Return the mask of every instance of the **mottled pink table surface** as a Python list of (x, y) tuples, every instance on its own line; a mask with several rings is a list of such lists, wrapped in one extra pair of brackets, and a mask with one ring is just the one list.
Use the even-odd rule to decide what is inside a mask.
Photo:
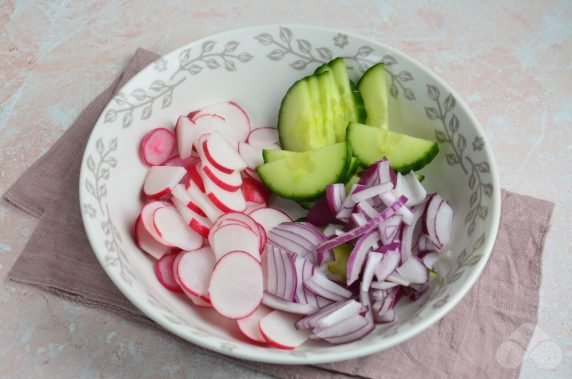
[[(556, 206), (544, 256), (539, 321), (535, 336), (523, 363), (521, 378), (572, 378), (572, 247), (570, 236), (572, 229), (572, 4), (571, 0), (479, 1), (246, 1), (0, 1), (0, 193), (4, 192), (68, 127), (83, 107), (112, 80), (138, 46), (162, 53), (212, 33), (246, 26), (274, 23), (299, 23), (325, 26), (364, 35), (405, 51), (441, 76), (457, 90), (476, 114), (493, 146), (504, 188), (553, 201)], [(0, 369), (0, 378), (134, 377), (143, 378), (176, 377), (264, 377), (259, 374), (198, 354), (189, 357), (185, 344), (100, 311), (70, 303), (4, 279), (35, 227), (36, 220), (2, 202), (0, 206)], [(551, 352), (534, 349), (540, 340), (551, 340)]]

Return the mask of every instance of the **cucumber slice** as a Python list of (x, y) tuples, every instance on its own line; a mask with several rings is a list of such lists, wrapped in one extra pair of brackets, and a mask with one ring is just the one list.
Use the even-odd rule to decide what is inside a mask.
[(430, 162), (437, 154), (439, 150), (438, 143), (414, 137), (399, 133), (361, 124), (353, 123), (348, 126), (347, 136), (352, 148), (354, 155), (364, 164), (368, 166), (379, 160), (384, 156), (388, 158), (393, 169), (403, 173), (407, 173), (412, 170), (416, 170), (420, 169)]
[(350, 180), (357, 172), (360, 167), (361, 163), (358, 158), (352, 157), (347, 171), (344, 176), (344, 180), (343, 181), (344, 183)]
[(297, 154), (258, 166), (256, 170), (261, 179), (269, 189), (280, 196), (291, 199), (306, 201), (314, 200), (322, 196), (328, 184), (340, 182), (346, 172), (351, 160), (351, 150), (348, 143), (342, 142), (318, 149)]
[(294, 152), (286, 150), (268, 150), (264, 149), (262, 153), (264, 162), (267, 163), (285, 158), (290, 157), (294, 155), (301, 154), (300, 152)]
[(338, 246), (337, 246), (332, 249), (335, 259), (333, 262), (329, 262), (327, 266), (329, 271), (334, 274), (338, 275), (345, 279), (347, 274), (347, 262), (351, 253), (353, 249), (353, 246), (348, 244), (343, 244)]
[(375, 126), (388, 130), (388, 89), (385, 68), (383, 63), (378, 63), (367, 70), (358, 83), (358, 88), (363, 98), (363, 102), (365, 106), (365, 110), (367, 115), (365, 123), (370, 126)]
[(294, 83), (289, 89), (283, 99), (280, 108), (278, 119), (278, 128), (280, 143), (284, 149), (294, 151), (304, 151), (318, 148), (329, 145), (335, 142), (334, 132), (325, 133), (320, 103), (318, 98), (314, 99), (313, 92), (316, 88), (317, 83), (314, 79), (304, 78)]
[(313, 201), (297, 201), (298, 204), (303, 208), (307, 210), (311, 209), (315, 202)]
[(353, 101), (356, 110), (357, 116), (357, 121), (353, 122), (365, 123), (367, 116), (367, 110), (365, 106), (365, 102), (362, 95), (357, 86), (354, 82), (350, 80), (350, 87), (352, 91)]
[(363, 122), (363, 115), (358, 108), (363, 107), (363, 100), (358, 92), (353, 93), (351, 86), (347, 68), (344, 59), (340, 57), (338, 57), (328, 63), (334, 75), (337, 86), (342, 100), (346, 109), (347, 120), (350, 122)]
[(336, 142), (345, 142), (345, 131), (347, 127), (348, 121), (345, 114), (345, 109), (338, 91), (333, 73), (329, 70), (326, 70), (316, 75), (320, 86), (320, 92), (323, 102), (322, 107), (324, 110), (324, 123), (329, 126), (334, 132)]
[(354, 184), (356, 184), (359, 182), (360, 178), (358, 175), (354, 175), (346, 182), (345, 187), (346, 196), (349, 195)]

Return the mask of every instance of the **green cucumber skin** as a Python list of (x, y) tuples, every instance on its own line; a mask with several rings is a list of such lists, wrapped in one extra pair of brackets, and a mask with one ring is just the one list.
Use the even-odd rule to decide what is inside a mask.
[[(395, 171), (403, 174), (407, 174), (411, 171), (415, 171), (419, 170), (423, 168), (427, 165), (437, 156), (439, 152), (439, 148), (438, 144), (434, 144), (428, 153), (424, 157), (424, 159), (415, 162), (409, 165), (405, 165), (400, 167), (392, 167)], [(424, 175), (423, 178), (424, 180)]]
[(387, 78), (384, 63), (379, 63), (370, 67), (362, 76), (358, 83), (357, 87), (362, 96), (367, 117), (364, 123), (370, 126), (376, 126), (387, 130), (389, 118), (388, 115), (388, 93)]
[(350, 79), (350, 87), (352, 91), (353, 101), (354, 99), (354, 104), (357, 116), (357, 121), (354, 121), (360, 123), (365, 123), (367, 118), (367, 112), (364, 101), (363, 96), (359, 90), (357, 85), (352, 81)]

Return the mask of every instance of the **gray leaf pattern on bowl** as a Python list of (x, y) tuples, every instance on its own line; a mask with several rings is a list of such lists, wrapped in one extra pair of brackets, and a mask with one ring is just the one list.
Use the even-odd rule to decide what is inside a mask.
[[(359, 72), (363, 73), (370, 67), (380, 61), (371, 58), (371, 54), (375, 51), (373, 47), (366, 45), (360, 46), (353, 55), (343, 55), (340, 50), (335, 55), (331, 49), (341, 49), (350, 44), (347, 35), (340, 33), (332, 39), (335, 45), (331, 48), (327, 47), (321, 47), (313, 48), (311, 43), (305, 39), (295, 39), (292, 30), (286, 27), (279, 27), (278, 39), (269, 33), (262, 33), (254, 37), (260, 44), (267, 46), (274, 46), (274, 49), (265, 56), (274, 61), (279, 61), (289, 55), (296, 59), (288, 64), (289, 66), (297, 70), (304, 70), (309, 64), (323, 64), (338, 56), (342, 56), (345, 60), (354, 63), (347, 66), (351, 70), (355, 70), (355, 64)], [(391, 96), (397, 99), (401, 91), (406, 99), (411, 100), (417, 99), (412, 89), (405, 86), (403, 83), (414, 79), (413, 75), (407, 71), (401, 71), (397, 74), (389, 67), (398, 63), (393, 56), (386, 54), (380, 60), (384, 62), (386, 71), (391, 80), (389, 85), (389, 89)]]

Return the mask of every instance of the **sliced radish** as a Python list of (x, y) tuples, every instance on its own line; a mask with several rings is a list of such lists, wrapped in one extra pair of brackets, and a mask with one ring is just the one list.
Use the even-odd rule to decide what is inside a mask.
[[(268, 207), (266, 203), (258, 203), (250, 201), (247, 200), (246, 203), (245, 211), (243, 211), (247, 214), (249, 214), (258, 209), (264, 208)], [(245, 197), (246, 199), (246, 194)]]
[(255, 210), (249, 215), (268, 232), (273, 228), (278, 225), (285, 222), (291, 222), (292, 220), (287, 214), (280, 210), (272, 208), (262, 208)]
[(197, 306), (205, 308), (212, 308), (209, 298), (201, 298), (195, 295), (186, 289), (182, 284), (178, 275), (176, 274), (178, 269), (178, 265), (181, 259), (186, 252), (180, 252), (175, 259), (173, 266), (173, 271), (175, 275), (175, 279), (179, 285), (180, 288), (186, 297), (194, 303)]
[(263, 128), (258, 128), (251, 131), (248, 137), (248, 143), (253, 147), (261, 149), (266, 149), (281, 145), (279, 142), (278, 130), (273, 127), (261, 127)]
[(260, 246), (259, 250), (261, 253), (264, 251), (264, 247), (266, 243), (267, 237), (265, 230), (253, 219), (245, 213), (228, 213), (221, 216), (216, 222), (215, 227), (221, 227), (225, 225), (238, 223), (243, 225), (249, 228), (253, 232), (257, 235), (260, 241)]
[(251, 201), (260, 204), (267, 203), (271, 193), (263, 184), (256, 180), (249, 177), (242, 179), (242, 188), (244, 195), (245, 199), (247, 202)]
[(262, 184), (261, 180), (257, 173), (255, 169), (252, 169), (248, 167), (242, 171), (246, 177), (250, 178), (259, 182)]
[(225, 213), (232, 212), (243, 212), (246, 207), (246, 202), (242, 191), (229, 192), (224, 190), (213, 183), (209, 186), (208, 180), (205, 184), (206, 193), (209, 200), (221, 211)]
[(213, 251), (208, 247), (204, 247), (198, 250), (190, 252), (183, 252), (177, 263), (175, 270), (175, 274), (181, 287), (204, 300), (208, 301), (209, 298), (208, 291), (210, 281), (215, 265), (215, 261)]
[(262, 335), (259, 328), (259, 324), (262, 319), (272, 311), (271, 309), (263, 305), (260, 305), (255, 312), (245, 318), (237, 320), (237, 324), (242, 333), (251, 340), (258, 343), (262, 343), (266, 344), (266, 339)]
[(224, 119), (227, 125), (217, 130), (235, 142), (246, 141), (251, 129), (250, 120), (245, 110), (237, 104), (233, 102), (223, 102), (221, 103), (213, 104), (192, 113), (188, 116), (194, 121), (205, 115), (216, 115)]
[(199, 234), (204, 238), (208, 237), (212, 224), (210, 220), (204, 216), (200, 215), (192, 210), (192, 209), (186, 206), (181, 201), (174, 197), (172, 200), (179, 213), (183, 219), (189, 226), (192, 229)]
[(148, 171), (143, 187), (143, 191), (146, 196), (153, 199), (157, 199), (169, 194), (174, 186), (180, 182), (187, 172), (183, 167), (171, 166), (153, 166)]
[(247, 143), (239, 142), (238, 147), (238, 151), (240, 155), (249, 168), (254, 169), (258, 166), (263, 164), (264, 161), (261, 149), (253, 147)]
[(203, 181), (199, 171), (198, 168), (200, 164), (200, 160), (199, 160), (195, 163), (197, 164), (192, 165), (187, 168), (189, 177), (190, 180), (186, 183), (186, 188), (188, 189), (193, 182), (204, 194), (205, 190), (204, 183)]
[(189, 251), (196, 250), (202, 247), (203, 243), (203, 240), (201, 236), (190, 228), (178, 212), (175, 207), (162, 207), (154, 211), (153, 218), (153, 223), (159, 235), (168, 245)]
[[(202, 174), (203, 182), (212, 182), (223, 190), (227, 191), (232, 192), (239, 190), (242, 184), (242, 177), (238, 171), (233, 171), (230, 173), (226, 173), (219, 170), (207, 161), (203, 161), (198, 168), (199, 173)], [(205, 184), (205, 190), (208, 191), (210, 185)]]
[(215, 310), (223, 316), (232, 319), (239, 319), (247, 317), (255, 311), (262, 301), (263, 289), (263, 278), (261, 265), (249, 254), (242, 252), (233, 252), (225, 255), (222, 259), (218, 261), (215, 267), (210, 281), (209, 290), (210, 300)]
[(176, 155), (164, 163), (165, 166), (174, 166), (183, 167), (188, 170), (192, 165), (196, 164), (200, 160), (196, 157), (192, 156), (186, 159), (182, 159), (179, 155)]
[(172, 193), (172, 197), (175, 198), (185, 205), (188, 208), (197, 214), (204, 217), (206, 216), (202, 210), (191, 198), (188, 192), (183, 185), (179, 184), (173, 188)]
[(139, 216), (135, 223), (135, 240), (137, 245), (145, 252), (154, 258), (159, 259), (169, 252), (171, 248), (160, 243), (148, 233), (143, 224), (141, 216)]
[(152, 130), (145, 135), (141, 141), (139, 151), (141, 157), (145, 164), (152, 166), (161, 165), (167, 161), (171, 156), (176, 146), (176, 139), (174, 133), (168, 129), (164, 128), (158, 128)]
[(140, 213), (141, 221), (143, 225), (149, 236), (159, 243), (166, 246), (170, 246), (161, 236), (158, 232), (154, 224), (154, 214), (157, 209), (165, 207), (172, 207), (172, 205), (162, 201), (153, 201), (144, 205)]
[(260, 320), (259, 328), (262, 335), (271, 346), (282, 349), (291, 350), (301, 345), (309, 339), (310, 335), (309, 331), (296, 329), (294, 325), (300, 318), (299, 316), (275, 310)]
[(195, 124), (186, 116), (180, 116), (177, 121), (175, 129), (176, 134), (178, 151), (181, 158), (184, 159), (191, 157), (194, 142), (197, 136), (197, 132), (198, 130)]
[(257, 234), (245, 226), (238, 224), (228, 224), (216, 229), (212, 229), (208, 239), (210, 244), (212, 247), (217, 261), (224, 257), (225, 255), (238, 250), (247, 253), (260, 262), (260, 240)]
[(193, 180), (191, 185), (188, 187), (187, 191), (192, 201), (205, 213), (207, 217), (211, 222), (215, 222), (223, 213), (222, 211), (213, 205), (213, 204), (207, 197), (200, 189)]
[(197, 130), (195, 134), (194, 148), (199, 151), (201, 147), (199, 142), (202, 137), (214, 132), (220, 132), (225, 136), (225, 132), (228, 128), (226, 121), (223, 117), (215, 114), (203, 114), (196, 117), (192, 117), (191, 120), (194, 123)]
[(229, 173), (233, 171), (240, 171), (246, 168), (246, 164), (238, 153), (235, 147), (228, 143), (220, 133), (215, 132), (208, 135), (208, 136), (202, 143), (201, 147), (205, 158), (218, 169), (221, 171)]
[(167, 254), (160, 259), (155, 262), (154, 266), (154, 270), (157, 278), (162, 285), (167, 289), (173, 292), (177, 292), (181, 293), (182, 291), (180, 287), (175, 278), (174, 271), (174, 264), (177, 254)]

